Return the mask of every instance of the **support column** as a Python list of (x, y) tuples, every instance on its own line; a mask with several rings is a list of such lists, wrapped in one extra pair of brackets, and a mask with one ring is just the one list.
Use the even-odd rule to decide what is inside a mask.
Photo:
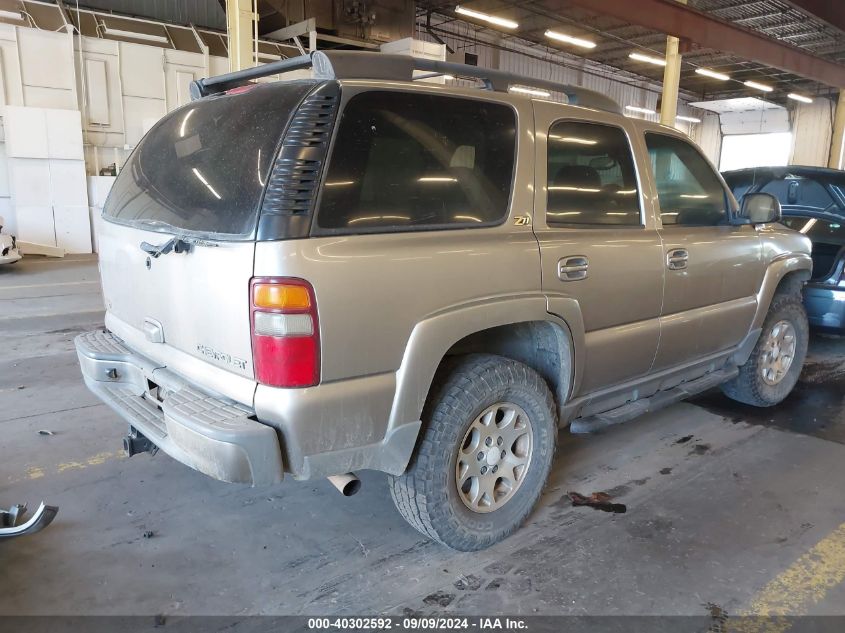
[(255, 17), (253, 10), (253, 0), (227, 0), (226, 4), (229, 64), (230, 72), (252, 67), (255, 65), (253, 58), (253, 32)]
[(833, 132), (831, 140), (831, 146), (828, 166), (835, 169), (843, 169), (845, 166), (845, 158), (843, 154), (845, 142), (845, 89), (840, 89), (834, 120)]
[[(667, 39), (666, 48), (666, 65), (664, 69), (660, 118), (660, 124), (675, 127), (677, 110), (681, 64), (682, 58), (679, 52), (679, 38), (669, 35)], [(678, 0), (681, 4), (686, 4), (686, 0)]]

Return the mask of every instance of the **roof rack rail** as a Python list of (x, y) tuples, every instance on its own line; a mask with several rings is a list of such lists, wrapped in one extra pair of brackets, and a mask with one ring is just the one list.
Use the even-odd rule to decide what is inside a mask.
[(433, 76), (449, 74), (480, 79), (488, 90), (507, 92), (511, 86), (523, 86), (544, 89), (565, 94), (569, 104), (619, 113), (623, 112), (618, 104), (610, 98), (598, 92), (570, 85), (508, 73), (503, 71), (468, 65), (401, 55), (364, 51), (315, 51), (310, 54), (281, 60), (250, 68), (192, 82), (190, 92), (193, 100), (244, 85), (251, 80), (285, 72), (311, 68), (316, 79), (368, 79), (402, 81), (412, 81), (414, 70), (427, 71)]

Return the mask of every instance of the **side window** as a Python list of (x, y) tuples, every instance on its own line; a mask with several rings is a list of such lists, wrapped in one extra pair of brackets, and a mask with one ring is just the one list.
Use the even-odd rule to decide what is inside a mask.
[(728, 197), (717, 175), (695, 147), (686, 141), (668, 135), (646, 133), (646, 143), (656, 184), (663, 225), (709, 226), (723, 223), (727, 218)]
[(378, 232), (435, 228), (474, 227), (501, 223), (507, 215), (514, 168), (516, 140), (516, 114), (509, 106), (477, 100), (393, 91), (371, 91), (352, 97), (342, 113), (320, 200), (317, 222), (321, 229), (349, 232)]
[(641, 225), (638, 183), (630, 146), (626, 135), (621, 128), (599, 124), (566, 121), (556, 123), (551, 127), (548, 138), (547, 177), (547, 220), (549, 224), (576, 224), (617, 226), (622, 225), (637, 226)]

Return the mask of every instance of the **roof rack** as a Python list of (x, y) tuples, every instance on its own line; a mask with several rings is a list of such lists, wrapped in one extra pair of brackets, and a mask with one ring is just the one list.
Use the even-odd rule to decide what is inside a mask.
[(565, 94), (570, 104), (618, 113), (622, 112), (618, 104), (603, 94), (571, 85), (527, 77), (497, 70), (468, 65), (401, 55), (362, 51), (315, 51), (310, 54), (281, 60), (250, 68), (192, 82), (190, 90), (193, 100), (244, 85), (253, 79), (296, 70), (311, 68), (315, 79), (367, 79), (401, 81), (412, 81), (414, 71), (429, 71), (429, 76), (450, 75), (475, 78), (482, 81), (488, 90), (507, 92), (511, 86), (523, 86), (544, 89)]

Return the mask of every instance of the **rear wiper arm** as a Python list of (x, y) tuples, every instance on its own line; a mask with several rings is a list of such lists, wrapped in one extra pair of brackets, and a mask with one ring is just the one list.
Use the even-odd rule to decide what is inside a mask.
[(190, 243), (178, 237), (174, 237), (161, 245), (154, 245), (147, 242), (143, 242), (139, 245), (142, 250), (153, 258), (157, 258), (161, 255), (170, 253), (172, 251), (176, 253), (188, 253), (191, 247)]

